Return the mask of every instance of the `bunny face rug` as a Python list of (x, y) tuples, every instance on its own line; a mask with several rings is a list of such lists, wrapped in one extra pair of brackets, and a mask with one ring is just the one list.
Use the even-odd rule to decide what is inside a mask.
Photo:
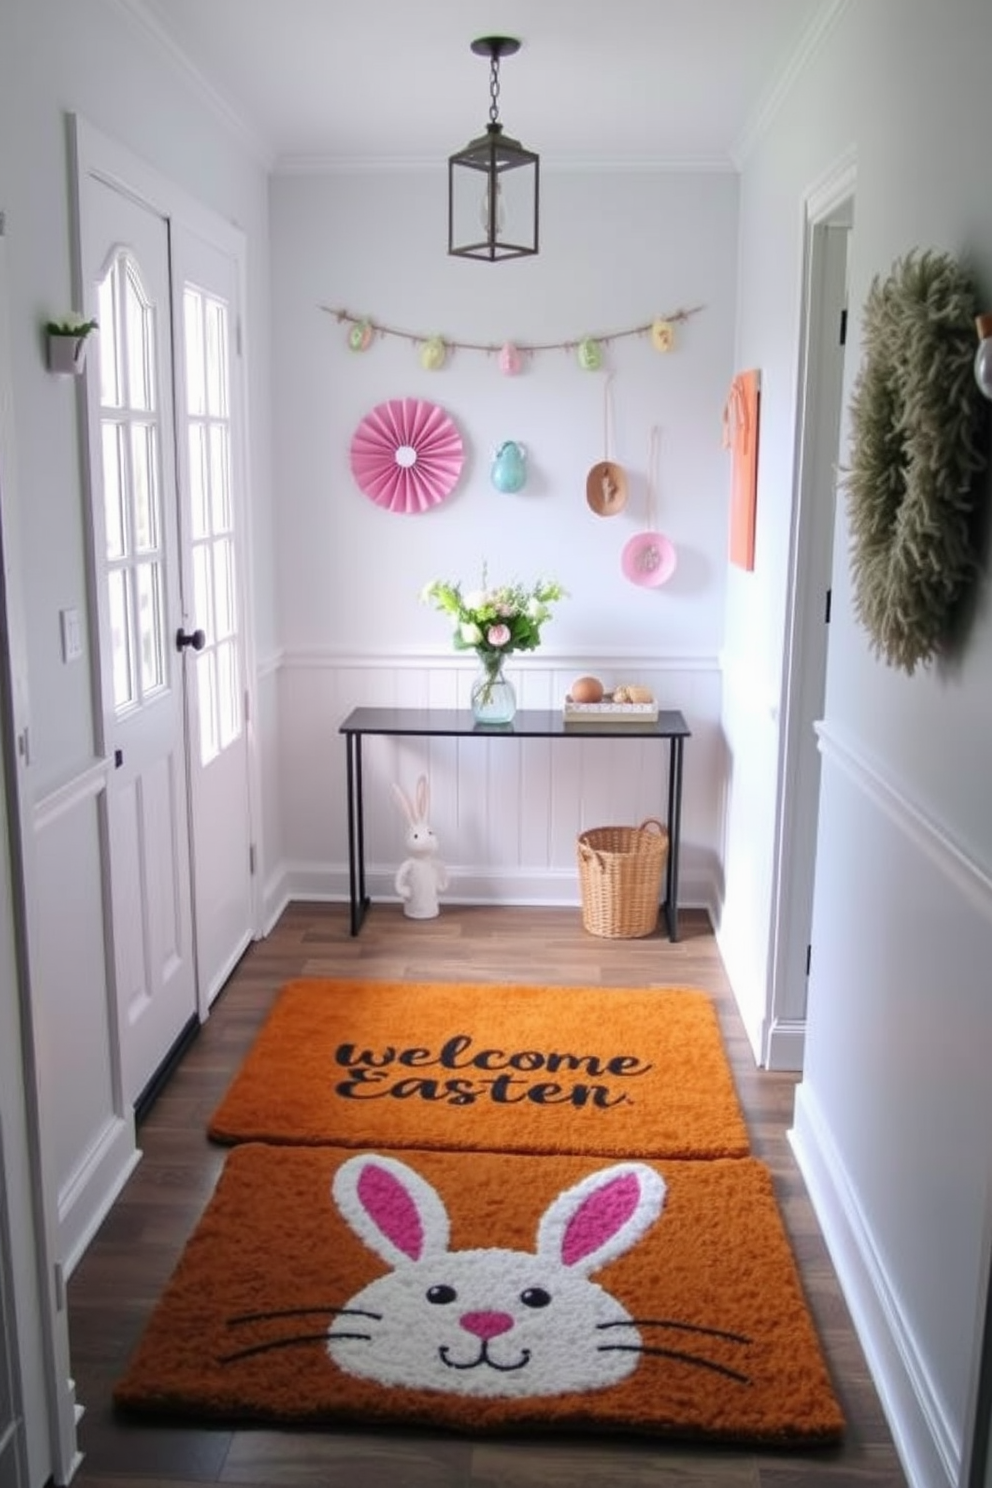
[(124, 1410), (244, 1423), (425, 1425), (473, 1434), (521, 1428), (623, 1431), (751, 1444), (819, 1445), (839, 1438), (843, 1424), (765, 1167), (753, 1158), (611, 1162), (594, 1156), (408, 1150), (402, 1154), (244, 1144), (230, 1152), (216, 1190), (153, 1314), (113, 1399)]
[(657, 1171), (643, 1164), (628, 1163), (597, 1170), (556, 1198), (540, 1218), (534, 1253), (493, 1247), (451, 1251), (448, 1213), (440, 1196), (414, 1169), (389, 1157), (361, 1155), (340, 1167), (332, 1185), (339, 1210), (354, 1230), (392, 1269), (352, 1298), (329, 1333), (329, 1355), (345, 1371), (391, 1385), (419, 1386), (463, 1395), (520, 1398), (600, 1388), (616, 1383), (635, 1368), (642, 1341), (630, 1314), (607, 1290), (588, 1279), (590, 1274), (627, 1250), (658, 1219), (666, 1188)]

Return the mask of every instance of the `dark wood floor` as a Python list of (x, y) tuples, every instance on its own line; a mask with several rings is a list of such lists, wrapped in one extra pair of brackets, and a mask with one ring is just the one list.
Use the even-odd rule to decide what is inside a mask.
[[(664, 1484), (697, 1488), (905, 1488), (905, 1481), (868, 1371), (787, 1140), (795, 1079), (756, 1070), (707, 919), (697, 912), (683, 915), (681, 940), (674, 946), (660, 935), (631, 941), (601, 939), (583, 932), (578, 911), (443, 907), (436, 921), (410, 922), (397, 906), (374, 906), (359, 938), (349, 937), (345, 906), (293, 905), (272, 934), (246, 953), (202, 1029), (140, 1125), (143, 1159), (77, 1268), (69, 1286), (70, 1332), (78, 1400), (85, 1409), (79, 1433), (85, 1460), (75, 1482), (82, 1488), (178, 1488), (201, 1483), (382, 1488), (620, 1488)], [(301, 975), (330, 976), (359, 973), (373, 978), (630, 986), (682, 985), (706, 988), (716, 999), (755, 1154), (769, 1165), (848, 1425), (844, 1446), (798, 1454), (718, 1450), (635, 1439), (585, 1438), (471, 1440), (426, 1432), (228, 1430), (135, 1424), (113, 1416), (110, 1392), (219, 1175), (225, 1152), (207, 1141), (204, 1126), (284, 981)]]

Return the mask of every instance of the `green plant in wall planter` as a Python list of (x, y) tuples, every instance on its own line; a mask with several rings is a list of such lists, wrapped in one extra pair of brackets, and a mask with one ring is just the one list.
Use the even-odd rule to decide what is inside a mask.
[(98, 321), (73, 313), (61, 319), (48, 321), (45, 326), (47, 341), (47, 360), (48, 370), (59, 375), (78, 375), (82, 372), (85, 361), (88, 338), (92, 332), (98, 328)]

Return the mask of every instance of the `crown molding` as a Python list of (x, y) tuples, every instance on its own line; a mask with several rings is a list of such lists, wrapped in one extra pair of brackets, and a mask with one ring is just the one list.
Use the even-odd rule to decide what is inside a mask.
[[(587, 157), (542, 155), (540, 162), (542, 175), (600, 173), (642, 175), (687, 174), (738, 174), (738, 167), (729, 155), (710, 155), (694, 157)], [(316, 154), (278, 156), (272, 165), (273, 174), (280, 176), (300, 176), (371, 175), (393, 173), (435, 173), (446, 169), (447, 159), (440, 156), (354, 156), (350, 157)], [(139, 0), (123, 0), (123, 3), (139, 3)]]
[(766, 133), (796, 82), (850, 5), (851, 0), (825, 0), (800, 39), (787, 63), (759, 102), (757, 107), (731, 148), (731, 157), (737, 170), (742, 170), (745, 162)]
[(200, 99), (234, 139), (245, 148), (254, 161), (269, 173), (273, 169), (274, 153), (270, 146), (237, 108), (209, 80), (171, 36), (166, 31), (143, 0), (104, 0), (154, 46), (173, 71)]

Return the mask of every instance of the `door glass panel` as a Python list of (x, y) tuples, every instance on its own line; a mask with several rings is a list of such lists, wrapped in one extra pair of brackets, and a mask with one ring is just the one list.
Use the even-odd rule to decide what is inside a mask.
[(191, 537), (195, 542), (209, 535), (206, 501), (208, 482), (207, 445), (206, 440), (207, 432), (203, 424), (192, 424), (189, 429), (189, 486), (191, 529)]
[(129, 405), (132, 409), (151, 411), (155, 405), (154, 366), (155, 342), (151, 307), (144, 296), (135, 265), (128, 260), (125, 278), (125, 343)]
[(223, 425), (213, 425), (210, 430), (210, 482), (212, 527), (215, 534), (230, 531), (230, 514), (229, 447), (229, 429)]
[(158, 507), (155, 488), (157, 468), (155, 430), (153, 425), (133, 425), (132, 432), (132, 454), (134, 533), (134, 545), (137, 552), (144, 553), (157, 549), (158, 545), (157, 521)]
[(123, 506), (123, 454), (121, 446), (121, 428), (117, 423), (106, 421), (102, 427), (103, 475), (106, 552), (107, 559), (119, 559), (124, 555), (125, 525)]
[(128, 574), (126, 570), (114, 570), (107, 574), (108, 605), (111, 635), (114, 704), (119, 713), (135, 702), (132, 681), (133, 676), (130, 619), (131, 610), (128, 593)]
[(219, 725), (220, 747), (225, 748), (240, 733), (240, 712), (234, 646), (229, 640), (217, 647), (217, 692), (219, 707)]
[(163, 681), (161, 619), (161, 570), (158, 562), (139, 564), (137, 569), (138, 632), (140, 640), (141, 682), (142, 691), (145, 695), (161, 687)]
[(116, 712), (133, 711), (168, 685), (168, 653), (166, 640), (164, 555), (162, 545), (159, 415), (156, 405), (156, 314), (144, 291), (138, 266), (125, 249), (119, 249), (98, 288), (103, 514), (105, 541), (104, 580), (111, 632), (113, 701)]
[(98, 295), (98, 317), (101, 333), (99, 340), (100, 368), (100, 401), (104, 408), (120, 407), (123, 402), (120, 379), (120, 364), (117, 351), (120, 340), (118, 324), (118, 298), (115, 292), (115, 277), (112, 272), (100, 283)]
[(202, 295), (187, 290), (184, 296), (184, 325), (187, 354), (186, 361), (186, 383), (187, 411), (191, 417), (200, 417), (206, 412), (205, 371), (204, 357), (200, 351), (204, 343), (203, 315), (204, 303)]
[(232, 486), (229, 380), (230, 328), (227, 304), (189, 283), (184, 288), (184, 314), (189, 462), (190, 528), (196, 624), (205, 631), (206, 645), (196, 658), (200, 758), (203, 766), (241, 735), (243, 724), (237, 641), (239, 626), (234, 549), (234, 504)]
[(216, 543), (214, 549), (214, 586), (215, 608), (214, 615), (215, 631), (218, 641), (230, 636), (234, 629), (233, 545), (230, 539), (223, 539)]
[(213, 612), (213, 591), (210, 564), (210, 548), (206, 545), (200, 545), (193, 549), (194, 606), (198, 624), (207, 635), (213, 636), (215, 632), (215, 624)]

